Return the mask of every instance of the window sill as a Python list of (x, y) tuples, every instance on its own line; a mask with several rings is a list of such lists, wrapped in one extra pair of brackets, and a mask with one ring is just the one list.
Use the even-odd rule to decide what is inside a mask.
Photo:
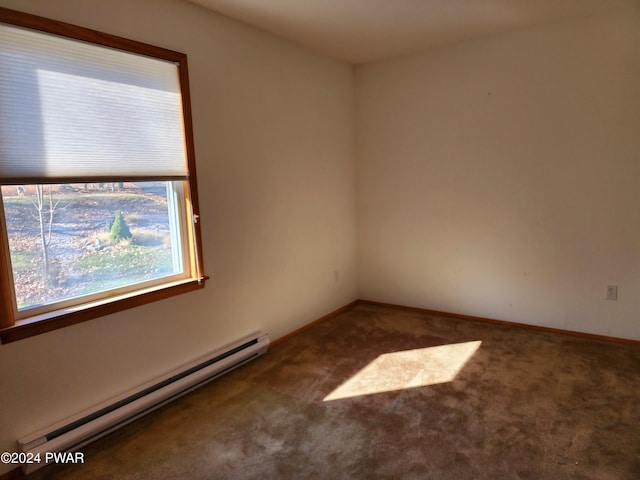
[(171, 284), (135, 292), (60, 310), (51, 313), (40, 315), (16, 322), (15, 325), (0, 330), (0, 343), (5, 344), (37, 335), (131, 308), (203, 288), (208, 276), (200, 279), (191, 279), (175, 282)]

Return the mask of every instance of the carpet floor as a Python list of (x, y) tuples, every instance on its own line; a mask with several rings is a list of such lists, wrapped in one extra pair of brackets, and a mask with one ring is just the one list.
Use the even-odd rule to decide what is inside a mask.
[(426, 479), (448, 480), (547, 479), (640, 480), (640, 347), (613, 343), (363, 304), (358, 305), (272, 348), (266, 355), (83, 449), (85, 465), (51, 465), (26, 477), (30, 480), (53, 479)]

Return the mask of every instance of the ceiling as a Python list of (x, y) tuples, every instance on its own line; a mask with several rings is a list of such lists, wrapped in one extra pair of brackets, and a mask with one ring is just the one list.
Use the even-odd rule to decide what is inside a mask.
[(370, 62), (488, 35), (589, 15), (634, 4), (640, 4), (640, 0), (188, 0), (222, 14), (336, 58), (355, 64)]

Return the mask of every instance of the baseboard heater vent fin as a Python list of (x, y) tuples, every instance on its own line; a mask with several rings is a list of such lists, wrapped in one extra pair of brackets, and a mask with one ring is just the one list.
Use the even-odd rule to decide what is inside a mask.
[(42, 461), (23, 465), (22, 469), (24, 474), (30, 473), (46, 465), (45, 460), (45, 452), (72, 452), (112, 432), (212, 380), (266, 353), (269, 345), (268, 333), (256, 332), (184, 366), (137, 388), (56, 424), (18, 440), (18, 447), (23, 452), (32, 453), (27, 458), (36, 458), (37, 453)]

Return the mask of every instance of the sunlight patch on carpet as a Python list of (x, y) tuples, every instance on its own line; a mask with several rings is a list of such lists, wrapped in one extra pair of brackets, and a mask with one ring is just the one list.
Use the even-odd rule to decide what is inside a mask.
[(359, 396), (426, 386), (444, 383), (452, 381), (481, 345), (481, 341), (468, 342), (430, 347), (382, 354), (324, 398), (323, 401), (329, 401)]

